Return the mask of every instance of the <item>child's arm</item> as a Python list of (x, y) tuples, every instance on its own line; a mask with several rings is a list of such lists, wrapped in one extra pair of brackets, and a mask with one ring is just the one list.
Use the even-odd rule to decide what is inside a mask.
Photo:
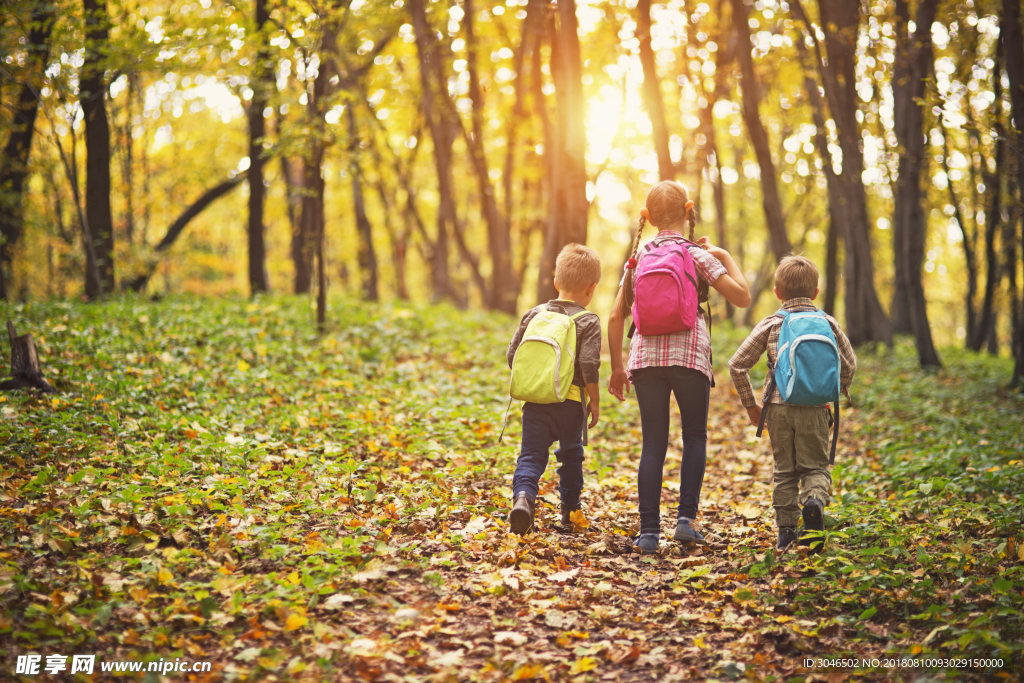
[(712, 285), (727, 301), (740, 308), (747, 308), (751, 303), (751, 297), (748, 286), (742, 271), (731, 256), (725, 249), (712, 245), (709, 238), (705, 236), (700, 238), (697, 242), (711, 255), (720, 262), (727, 272), (717, 278)]
[(630, 382), (623, 365), (622, 350), (624, 331), (624, 317), (621, 311), (624, 296), (623, 289), (620, 288), (608, 320), (609, 351), (610, 355), (612, 372), (609, 382), (608, 392), (621, 401), (630, 390)]
[(729, 362), (730, 374), (740, 399), (747, 412), (752, 424), (759, 424), (762, 406), (757, 402), (749, 377), (749, 370), (755, 365), (766, 350), (771, 328), (769, 317), (759, 323), (737, 350)]
[(833, 320), (833, 325), (841, 360), (840, 389), (842, 394), (852, 401), (849, 391), (857, 365), (856, 355), (850, 342), (845, 334)]
[(586, 389), (589, 399), (587, 408), (590, 418), (588, 428), (593, 428), (598, 422), (600, 411), (599, 407), (600, 395), (599, 386), (597, 382), (593, 382), (586, 384)]

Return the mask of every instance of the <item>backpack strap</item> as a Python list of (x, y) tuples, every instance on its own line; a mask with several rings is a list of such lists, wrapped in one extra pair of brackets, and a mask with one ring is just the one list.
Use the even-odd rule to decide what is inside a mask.
[(835, 458), (839, 429), (839, 399), (835, 403), (833, 431), (829, 462), (830, 467), (835, 465)]
[[(579, 385), (580, 395), (580, 399), (583, 415), (583, 422), (582, 445), (588, 447), (587, 403), (587, 397), (585, 387), (585, 379), (584, 379), (582, 370), (580, 367), (580, 380)], [(585, 309), (568, 317), (575, 322), (580, 317), (592, 312)], [(575, 373), (575, 367), (579, 367), (578, 355), (575, 364), (574, 371)]]
[(768, 403), (774, 391), (776, 382), (775, 381), (774, 365), (769, 360), (768, 365), (769, 376), (770, 378), (767, 394), (768, 398), (763, 404), (757, 431), (756, 436), (760, 438), (765, 424), (767, 408), (770, 404)]

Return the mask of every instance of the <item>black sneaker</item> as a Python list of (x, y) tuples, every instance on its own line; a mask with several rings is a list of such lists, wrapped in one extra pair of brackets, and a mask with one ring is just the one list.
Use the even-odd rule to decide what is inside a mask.
[(795, 527), (779, 527), (778, 536), (777, 549), (782, 550), (794, 543), (798, 543), (798, 535)]
[(805, 501), (802, 514), (803, 520), (803, 532), (800, 537), (800, 545), (809, 546), (812, 553), (820, 552), (825, 544), (821, 534), (824, 530), (823, 503), (815, 498), (810, 498)]
[(672, 539), (686, 543), (702, 545), (708, 545), (701, 533), (692, 527), (693, 520), (685, 517), (679, 517), (677, 521), (677, 525)]
[(659, 543), (660, 535), (655, 533), (649, 533), (645, 534), (642, 534), (636, 539), (635, 544), (636, 547), (642, 555), (646, 555), (657, 554), (659, 549)]
[(512, 532), (522, 536), (529, 532), (533, 525), (535, 509), (535, 501), (531, 499), (526, 493), (520, 493), (515, 500), (509, 518), (510, 526)]

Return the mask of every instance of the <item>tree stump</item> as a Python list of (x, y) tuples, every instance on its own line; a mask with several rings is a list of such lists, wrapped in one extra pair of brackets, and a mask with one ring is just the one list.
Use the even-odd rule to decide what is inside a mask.
[(37, 389), (44, 393), (56, 393), (55, 388), (46, 381), (40, 369), (38, 358), (33, 339), (31, 334), (18, 336), (12, 323), (8, 319), (7, 326), (11, 347), (11, 371), (12, 379), (6, 380), (0, 383), (0, 390), (11, 390), (31, 388)]

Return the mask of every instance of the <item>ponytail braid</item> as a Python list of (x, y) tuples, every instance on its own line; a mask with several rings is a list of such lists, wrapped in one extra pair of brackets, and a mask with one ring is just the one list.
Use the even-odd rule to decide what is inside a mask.
[(696, 218), (696, 212), (694, 208), (694, 203), (692, 200), (688, 200), (685, 205), (686, 216), (689, 223), (689, 240), (694, 243)]
[(630, 256), (625, 267), (625, 275), (623, 283), (623, 296), (621, 313), (623, 317), (629, 315), (631, 310), (634, 298), (634, 273), (632, 272), (636, 265), (636, 257), (638, 250), (642, 232), (646, 224), (646, 220), (642, 215), (639, 220), (634, 239)]

